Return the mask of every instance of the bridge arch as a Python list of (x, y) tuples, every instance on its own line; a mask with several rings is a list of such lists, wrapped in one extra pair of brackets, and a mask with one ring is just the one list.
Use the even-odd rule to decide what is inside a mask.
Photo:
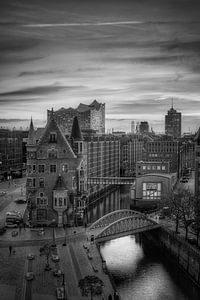
[(104, 228), (95, 236), (95, 241), (100, 242), (128, 235), (146, 231), (152, 230), (160, 227), (160, 225), (154, 221), (148, 218), (143, 215), (138, 215), (134, 215), (125, 217), (121, 219), (119, 219), (108, 225)]
[(101, 228), (107, 226), (116, 221), (123, 218), (133, 216), (140, 216), (140, 218), (145, 218), (147, 217), (143, 214), (137, 211), (126, 209), (122, 209), (120, 210), (116, 210), (109, 213), (103, 216), (96, 221), (92, 224), (91, 225), (88, 229), (91, 230), (97, 228)]

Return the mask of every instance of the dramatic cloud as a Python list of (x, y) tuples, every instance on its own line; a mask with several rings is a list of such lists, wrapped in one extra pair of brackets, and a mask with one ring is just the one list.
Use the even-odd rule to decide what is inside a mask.
[(183, 112), (184, 118), (183, 130), (191, 123), (190, 128), (195, 129), (199, 118), (194, 114), (200, 110), (200, 40), (199, 36), (200, 28), (200, 1), (196, 0), (105, 0), (99, 1), (85, 0), (61, 1), (49, 0), (2, 0), (0, 6), (0, 36), (1, 40), (0, 51), (0, 118), (14, 118), (19, 116), (21, 111), (21, 118), (29, 118), (31, 114), (33, 118), (46, 117), (46, 109), (54, 106), (55, 110), (62, 106), (69, 107), (75, 107), (81, 102), (89, 104), (93, 98), (106, 103), (106, 111), (108, 119), (125, 119), (120, 121), (107, 121), (107, 128), (112, 128), (114, 123), (127, 128), (126, 119), (144, 120), (151, 122), (159, 131), (163, 128), (164, 116), (171, 104), (171, 98), (174, 98), (174, 107)]
[(23, 96), (42, 95), (46, 95), (50, 93), (55, 93), (64, 89), (65, 90), (70, 89), (80, 89), (84, 87), (78, 86), (59, 86), (55, 84), (54, 85), (44, 86), (38, 86), (34, 87), (26, 88), (19, 90), (12, 91), (8, 92), (0, 93), (0, 97), (9, 96)]

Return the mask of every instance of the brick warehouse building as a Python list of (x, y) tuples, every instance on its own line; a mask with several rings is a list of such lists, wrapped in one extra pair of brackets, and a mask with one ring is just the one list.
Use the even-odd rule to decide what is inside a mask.
[(69, 142), (57, 124), (52, 113), (51, 117), (47, 123), (46, 127), (38, 141), (35, 137), (36, 137), (32, 121), (31, 121), (27, 144), (27, 194), (28, 206), (31, 223), (35, 225), (43, 224), (48, 225), (55, 223), (59, 226), (63, 226), (64, 223), (69, 225), (73, 223), (75, 205), (77, 207), (80, 193), (85, 191), (86, 187), (87, 174), (86, 173), (86, 161), (85, 148), (76, 117), (74, 121)]
[[(33, 126), (33, 122), (31, 121), (27, 145), (27, 195), (29, 211), (32, 224), (36, 225), (43, 224), (49, 225), (54, 222), (59, 226), (68, 225), (72, 225), (77, 221), (77, 217), (84, 219), (85, 211), (87, 215), (88, 221), (120, 207), (119, 200), (119, 188), (99, 185), (95, 186), (87, 185), (87, 177), (119, 176), (119, 154), (120, 152), (119, 141), (116, 137), (103, 135), (99, 136), (94, 133), (89, 137), (85, 132), (84, 139), (79, 127), (78, 118), (75, 116), (70, 136), (66, 138), (56, 121), (53, 112), (45, 128), (39, 137)], [(112, 190), (113, 195), (109, 195)], [(105, 202), (103, 199), (105, 195)]]

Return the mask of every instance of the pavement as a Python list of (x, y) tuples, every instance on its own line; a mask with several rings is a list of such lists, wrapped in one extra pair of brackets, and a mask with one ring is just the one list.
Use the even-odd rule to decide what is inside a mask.
[[(38, 234), (41, 228), (37, 228), (33, 230), (29, 228), (18, 230), (12, 229), (8, 229), (5, 234), (0, 237), (0, 256), (2, 260), (0, 262), (1, 267), (0, 274), (0, 291), (6, 297), (0, 299), (3, 300), (31, 300), (56, 299), (56, 288), (63, 285), (62, 278), (54, 277), (52, 271), (44, 271), (46, 262), (45, 257), (41, 257), (39, 249), (43, 245), (47, 243), (53, 244), (53, 236), (55, 236), (56, 248), (57, 253), (60, 259), (57, 263), (50, 261), (51, 269), (60, 268), (64, 274), (66, 285), (66, 295), (68, 300), (87, 299), (91, 299), (88, 297), (82, 297), (78, 284), (79, 280), (88, 275), (96, 275), (104, 282), (103, 293), (107, 299), (109, 294), (114, 295), (114, 291), (108, 275), (102, 270), (102, 260), (96, 244), (90, 244), (89, 240), (84, 227), (73, 228), (45, 228), (45, 234), (41, 235)], [(25, 275), (29, 271), (33, 271), (35, 277), (33, 281), (29, 282), (25, 281)], [(12, 275), (15, 268), (14, 263), (18, 265), (18, 275), (13, 280)], [(35, 254), (35, 258), (31, 263), (26, 259), (29, 253)], [(9, 256), (9, 245), (16, 253)], [(12, 237), (12, 231), (18, 231), (17, 236)], [(99, 299), (97, 296), (93, 299)], [(66, 246), (62, 245), (66, 242)], [(54, 229), (55, 234), (52, 233)], [(3, 276), (4, 280), (2, 281)]]

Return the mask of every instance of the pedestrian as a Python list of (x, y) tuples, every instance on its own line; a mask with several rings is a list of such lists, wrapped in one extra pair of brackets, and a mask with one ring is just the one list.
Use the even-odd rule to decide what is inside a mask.
[(9, 252), (11, 256), (12, 253), (12, 246), (9, 246)]

